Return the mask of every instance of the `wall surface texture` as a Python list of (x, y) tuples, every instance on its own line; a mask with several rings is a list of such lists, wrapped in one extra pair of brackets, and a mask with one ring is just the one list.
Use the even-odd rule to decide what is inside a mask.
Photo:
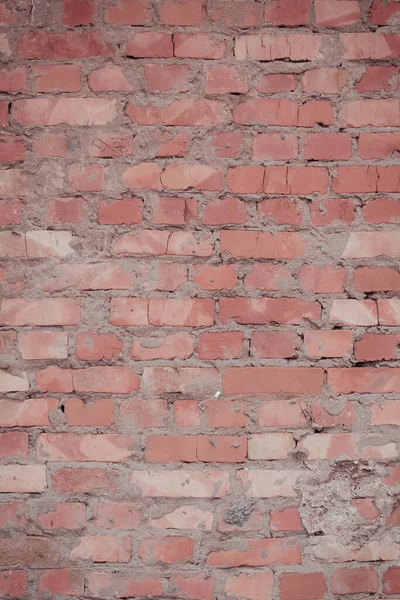
[(400, 598), (400, 361), (400, 229), (400, 110), (399, 106), (400, 4), (397, 0), (5, 0), (0, 3), (0, 163), (0, 525), (0, 598), (124, 598), (292, 600)]

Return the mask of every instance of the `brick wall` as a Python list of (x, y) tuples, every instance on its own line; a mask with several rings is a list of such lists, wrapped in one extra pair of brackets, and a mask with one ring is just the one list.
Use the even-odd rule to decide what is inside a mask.
[(400, 2), (393, 0), (6, 0), (0, 3), (0, 125), (0, 282), (2, 286), (0, 326), (0, 598), (166, 598), (175, 599), (324, 600), (370, 594), (372, 598), (400, 598), (399, 492), (400, 347), (400, 230), (400, 111), (399, 106)]

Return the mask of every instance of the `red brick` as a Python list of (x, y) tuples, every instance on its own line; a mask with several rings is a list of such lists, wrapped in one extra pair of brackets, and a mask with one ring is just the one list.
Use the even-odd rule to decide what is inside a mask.
[(70, 468), (62, 468), (54, 472), (51, 477), (52, 485), (53, 489), (58, 492), (75, 494), (80, 492), (81, 493), (101, 494), (104, 498), (105, 494), (115, 492), (117, 488), (117, 484), (118, 472), (114, 470), (110, 469), (91, 468), (87, 469), (83, 468)]
[(345, 402), (343, 407), (337, 414), (336, 409), (334, 414), (332, 414), (326, 410), (324, 408), (321, 404), (313, 403), (312, 408), (312, 421), (318, 428), (323, 429), (337, 426), (352, 427), (356, 419), (357, 414), (351, 402)]
[(58, 198), (54, 198), (50, 200), (47, 206), (47, 211), (45, 217), (46, 222), (55, 224), (70, 223), (76, 224), (82, 222), (84, 218), (83, 212), (85, 204), (83, 199), (78, 197), (62, 197)]
[(2, 571), (0, 574), (0, 593), (1, 597), (6, 598), (20, 598), (24, 596), (26, 591), (27, 581), (27, 572), (22, 570), (10, 570), (6, 571)]
[(19, 66), (12, 70), (4, 69), (0, 70), (0, 91), (7, 93), (22, 92), (27, 90), (27, 80), (28, 74), (26, 66)]
[(350, 358), (352, 353), (353, 341), (351, 331), (345, 330), (337, 330), (325, 331), (309, 330), (304, 332), (304, 344), (306, 352), (309, 356), (316, 357), (327, 357), (332, 358), (337, 357)]
[(218, 0), (213, 4), (211, 12), (211, 20), (222, 23), (230, 27), (234, 27), (249, 28), (254, 27), (260, 24), (260, 5), (252, 0), (242, 0), (238, 2), (230, 0)]
[(344, 46), (345, 52), (343, 58), (346, 60), (360, 60), (365, 59), (380, 60), (399, 56), (400, 50), (400, 37), (398, 34), (382, 33), (353, 33), (342, 33), (340, 37)]
[(63, 23), (66, 25), (71, 26), (90, 25), (94, 23), (96, 10), (96, 0), (63, 0)]
[(28, 434), (24, 432), (2, 432), (0, 435), (0, 457), (1, 459), (14, 457), (19, 458), (28, 458), (28, 445), (29, 443)]
[(145, 402), (141, 400), (127, 400), (122, 403), (120, 409), (121, 418), (131, 423), (136, 427), (142, 429), (165, 426), (168, 414), (168, 409), (165, 401), (163, 400), (152, 399), (151, 401)]
[(358, 146), (358, 152), (360, 157), (364, 159), (384, 159), (392, 156), (397, 156), (397, 154), (400, 150), (400, 135), (396, 133), (362, 133), (359, 135)]
[(300, 428), (307, 426), (307, 420), (302, 402), (293, 402), (293, 400), (271, 400), (262, 404), (259, 411), (259, 423), (261, 427)]
[(172, 326), (180, 326), (193, 327), (210, 326), (214, 324), (214, 301), (210, 299), (172, 299), (152, 298), (149, 302), (149, 322), (156, 326), (161, 326), (165, 325)]
[(226, 402), (219, 400), (209, 400), (205, 406), (205, 411), (208, 425), (210, 428), (241, 427), (246, 427), (249, 421), (249, 419), (244, 412), (244, 404), (241, 402), (231, 402), (233, 401)]
[(344, 286), (348, 278), (347, 270), (339, 266), (338, 267), (329, 265), (323, 266), (302, 264), (299, 272), (301, 284), (306, 291), (314, 293), (323, 294), (342, 293)]
[(208, 290), (213, 290), (226, 289), (230, 290), (238, 284), (238, 277), (237, 277), (234, 265), (223, 265), (219, 266), (203, 265), (193, 265), (193, 282), (198, 285), (201, 289)]
[(18, 375), (11, 375), (8, 371), (4, 370), (0, 370), (0, 391), (4, 393), (4, 392), (27, 391), (29, 390), (29, 382), (27, 377), (27, 373), (23, 372)]
[(295, 61), (310, 61), (321, 57), (319, 50), (321, 41), (320, 37), (307, 34), (299, 34), (293, 35), (285, 34), (281, 35), (259, 34), (253, 34), (250, 36), (243, 35), (236, 38), (235, 43), (235, 57), (239, 60), (251, 59), (265, 61), (282, 60), (289, 59)]
[(147, 64), (144, 69), (144, 75), (147, 81), (149, 91), (165, 92), (169, 91), (180, 92), (185, 92), (189, 91), (189, 82), (190, 68), (186, 65), (171, 65)]
[[(5, 530), (13, 528), (18, 529), (22, 529), (26, 527), (27, 519), (27, 512), (28, 508), (27, 504), (23, 501), (17, 501), (13, 502), (4, 502), (0, 503), (0, 526)], [(1, 590), (1, 583), (0, 588)]]
[(360, 93), (372, 91), (379, 91), (381, 90), (390, 91), (398, 89), (399, 83), (398, 68), (391, 66), (372, 66), (368, 65), (364, 73), (359, 81), (356, 85), (356, 89)]
[(155, 224), (183, 225), (186, 223), (197, 220), (198, 211), (197, 200), (193, 198), (161, 197), (157, 197), (154, 202), (152, 213), (152, 223)]
[(272, 73), (263, 75), (261, 80), (256, 86), (257, 91), (261, 93), (272, 94), (270, 93), (289, 92), (295, 90), (296, 86), (296, 81), (294, 75), (290, 74), (276, 74)]
[(58, 434), (41, 434), (38, 439), (37, 448), (37, 453), (39, 458), (45, 458), (50, 461), (75, 462), (95, 461), (106, 462), (119, 462), (123, 461), (134, 454), (133, 449), (133, 440), (128, 436), (117, 434), (88, 434), (80, 435), (72, 433), (60, 433)]
[(64, 405), (65, 414), (68, 425), (73, 426), (105, 426), (113, 424), (114, 420), (114, 411), (112, 399), (106, 398), (95, 400), (91, 403), (85, 402), (79, 398), (70, 398), (65, 398)]
[(171, 580), (174, 587), (174, 597), (182, 598), (186, 598), (190, 600), (213, 600), (214, 596), (214, 577), (211, 577), (207, 574), (200, 573), (196, 574), (192, 573), (182, 572), (180, 573), (176, 573), (172, 576)]
[(310, 369), (301, 367), (297, 368), (273, 367), (228, 367), (223, 374), (223, 387), (224, 393), (229, 395), (250, 394), (275, 394), (284, 393), (300, 395), (303, 394), (315, 394), (321, 391), (323, 386), (323, 369), (316, 368)]
[(351, 158), (352, 150), (352, 144), (351, 137), (347, 134), (334, 133), (330, 134), (310, 134), (306, 136), (304, 150), (306, 160), (347, 160)]
[(357, 568), (353, 569), (349, 568), (341, 568), (343, 569), (338, 569), (333, 572), (331, 581), (332, 591), (335, 594), (347, 594), (370, 593), (376, 593), (378, 589), (378, 574), (374, 568)]
[(5, 101), (0, 101), (0, 127), (8, 127), (9, 121), (9, 102)]
[(121, 67), (117, 66), (110, 66), (108, 67), (100, 68), (88, 75), (88, 84), (90, 89), (95, 92), (113, 92), (111, 91), (120, 92), (133, 92), (133, 87), (126, 77)]
[(180, 26), (196, 25), (205, 21), (206, 17), (206, 13), (204, 0), (186, 0), (184, 6), (177, 0), (163, 0), (162, 4), (159, 11), (161, 25), (182, 25)]
[(354, 367), (352, 368), (329, 368), (327, 383), (334, 391), (345, 394), (356, 393), (376, 394), (383, 393), (395, 393), (399, 391), (400, 387), (400, 374), (399, 369), (393, 368), (378, 368), (369, 367), (361, 368)]
[(48, 592), (55, 595), (60, 594), (68, 596), (78, 596), (84, 594), (84, 580), (82, 575), (72, 572), (68, 569), (54, 569), (52, 570), (44, 571), (40, 576), (38, 584), (38, 592)]
[(152, 15), (151, 6), (148, 0), (119, 0), (106, 11), (106, 21), (115, 25), (148, 25), (152, 20)]
[(219, 303), (220, 307), (219, 318), (220, 323), (226, 323), (232, 320), (237, 323), (245, 324), (249, 323), (260, 324), (264, 324), (272, 322), (282, 324), (296, 324), (302, 322), (303, 319), (312, 319), (317, 320), (320, 318), (321, 308), (318, 302), (309, 302), (293, 298), (221, 298)]
[(246, 598), (250, 600), (272, 600), (273, 584), (273, 574), (270, 572), (263, 572), (263, 573), (232, 575), (226, 579), (224, 591), (228, 597), (235, 597)]
[(264, 168), (260, 166), (239, 166), (235, 167), (229, 168), (227, 178), (227, 184), (230, 191), (241, 194), (258, 194), (262, 193), (262, 188), (264, 176)]
[(60, 359), (67, 358), (68, 354), (67, 334), (60, 331), (31, 331), (19, 336), (18, 344), (18, 348), (21, 353), (23, 359), (28, 360), (53, 359)]
[(81, 79), (80, 68), (75, 65), (34, 65), (32, 72), (35, 79), (35, 88), (37, 92), (78, 92), (81, 88)]
[(85, 166), (78, 163), (70, 166), (68, 173), (71, 189), (75, 192), (88, 192), (103, 191), (105, 183), (104, 172), (103, 167), (99, 165), (89, 165)]
[(396, 334), (382, 334), (366, 333), (363, 338), (357, 341), (354, 348), (355, 357), (357, 362), (366, 361), (397, 360), (398, 353), (397, 349), (400, 344), (400, 335)]
[(279, 460), (288, 458), (295, 447), (294, 439), (292, 433), (280, 432), (278, 433), (268, 433), (256, 434), (249, 437), (248, 442), (248, 453), (247, 455), (249, 460)]
[(173, 56), (173, 50), (172, 35), (167, 33), (149, 32), (151, 31), (142, 32), (136, 31), (133, 40), (128, 41), (125, 55), (137, 58), (168, 58)]
[(278, 564), (288, 565), (291, 564), (299, 564), (301, 561), (301, 552), (300, 545), (292, 538), (284, 538), (280, 539), (266, 539), (246, 540), (246, 549), (242, 550), (238, 549), (219, 550), (209, 553), (206, 564), (212, 566), (230, 567), (247, 566), (266, 566)]
[(55, 291), (72, 288), (87, 290), (116, 289), (128, 289), (134, 280), (135, 276), (127, 272), (116, 262), (111, 261), (88, 264), (65, 264), (60, 266), (59, 271), (63, 274), (59, 277), (50, 278), (47, 282), (43, 284), (43, 288), (47, 291)]
[(249, 218), (245, 202), (239, 200), (233, 197), (228, 197), (207, 203), (204, 209), (202, 220), (203, 224), (208, 225), (217, 225), (234, 224), (239, 225), (247, 222)]
[(199, 407), (197, 401), (193, 400), (176, 400), (173, 405), (174, 417), (175, 423), (180, 427), (196, 427), (200, 425), (201, 416), (201, 412)]
[(287, 332), (270, 331), (268, 332), (254, 332), (251, 341), (251, 354), (256, 357), (261, 358), (288, 358), (296, 356), (299, 343), (299, 339), (295, 333)]
[(316, 23), (318, 26), (333, 27), (342, 27), (355, 24), (360, 22), (360, 8), (358, 2), (354, 0), (315, 0)]
[(306, 247), (306, 243), (297, 232), (280, 232), (274, 235), (267, 231), (221, 230), (221, 251), (230, 253), (232, 257), (236, 258), (277, 259), (293, 259), (301, 257)]
[(3, 4), (1, 4), (0, 7), (0, 22), (3, 24), (12, 24), (17, 22), (17, 17), (15, 13), (15, 11), (12, 11)]
[(163, 188), (169, 190), (184, 190), (190, 188), (194, 188), (197, 190), (211, 191), (223, 189), (223, 174), (220, 168), (209, 165), (190, 165), (180, 164), (178, 165), (168, 165), (162, 174), (161, 179)]
[(97, 571), (93, 571), (88, 574), (87, 580), (88, 590), (91, 596), (96, 597), (105, 597), (111, 585), (115, 593), (120, 597), (134, 597), (143, 596), (147, 597), (162, 596), (162, 583), (160, 572), (150, 573), (148, 577), (144, 574), (138, 573), (133, 577), (122, 574), (112, 574), (108, 572)]
[(226, 55), (227, 49), (225, 40), (220, 36), (215, 36), (200, 32), (187, 34), (183, 33), (174, 33), (174, 56), (178, 58), (209, 59), (223, 59)]
[(69, 502), (52, 505), (52, 508), (47, 511), (45, 506), (38, 516), (38, 520), (41, 526), (45, 529), (55, 530), (60, 529), (74, 530), (83, 529), (86, 525), (86, 507), (84, 504), (75, 502)]
[(378, 324), (377, 307), (374, 301), (368, 300), (358, 300), (352, 299), (346, 300), (340, 299), (332, 300), (332, 304), (330, 314), (330, 320), (333, 322), (339, 322), (342, 324), (352, 326), (369, 326)]
[(304, 91), (309, 94), (313, 93), (332, 94), (339, 94), (345, 86), (347, 82), (347, 73), (345, 69), (331, 68), (318, 68), (306, 71), (302, 78), (302, 83)]
[(306, 453), (309, 461), (318, 459), (327, 460), (341, 460), (346, 459), (355, 460), (362, 459), (389, 460), (397, 457), (397, 450), (393, 443), (384, 443), (377, 445), (375, 436), (357, 434), (343, 433), (334, 434), (322, 433), (305, 436), (299, 443), (298, 448)]
[(387, 525), (391, 526), (396, 527), (400, 526), (400, 511), (399, 504), (388, 517), (386, 523)]
[(400, 123), (400, 110), (395, 99), (380, 99), (376, 100), (370, 99), (364, 99), (351, 102), (345, 105), (341, 112), (340, 121), (343, 126), (348, 127), (364, 127), (370, 125), (378, 127), (398, 126)]
[(383, 575), (382, 580), (383, 592), (390, 595), (395, 594), (400, 594), (400, 569), (398, 566), (394, 566), (388, 568)]
[(21, 58), (42, 60), (87, 58), (96, 56), (109, 57), (113, 56), (115, 51), (111, 44), (104, 41), (100, 32), (90, 31), (79, 32), (69, 31), (65, 31), (59, 34), (46, 32), (41, 30), (37, 30), (24, 34), (18, 46), (18, 54)]
[(26, 179), (22, 173), (21, 169), (9, 169), (7, 170), (2, 170), (0, 178), (0, 190), (3, 196), (27, 196)]
[(265, 168), (265, 175), (263, 183), (264, 192), (268, 194), (283, 194), (308, 195), (317, 192), (322, 195), (327, 191), (328, 181), (328, 175), (326, 169), (321, 167), (296, 167), (274, 166)]
[(278, 508), (272, 508), (270, 515), (270, 527), (272, 531), (302, 531), (303, 527), (298, 508), (296, 507), (289, 507), (281, 509)]
[(248, 87), (245, 75), (238, 70), (236, 66), (229, 66), (222, 65), (215, 67), (213, 67), (206, 71), (205, 78), (206, 82), (205, 87), (205, 93), (212, 95), (239, 93), (245, 93), (248, 91)]
[(348, 239), (347, 243), (342, 255), (345, 258), (371, 258), (382, 255), (395, 257), (400, 255), (400, 235), (396, 232), (386, 232), (380, 231), (378, 232), (351, 232)]
[(135, 360), (156, 360), (160, 359), (169, 360), (176, 358), (183, 360), (191, 356), (194, 351), (194, 343), (193, 339), (190, 335), (180, 334), (172, 334), (161, 338), (155, 337), (143, 338), (134, 340), (132, 344), (131, 355)]
[(263, 218), (274, 221), (279, 225), (301, 225), (303, 221), (303, 209), (300, 202), (289, 198), (279, 198), (275, 199), (270, 199), (263, 201), (258, 204), (258, 212), (261, 216)]
[(95, 512), (95, 524), (97, 528), (104, 529), (113, 529), (113, 528), (125, 530), (135, 529), (140, 526), (141, 520), (140, 506), (132, 503), (100, 503), (96, 505)]
[(380, 325), (398, 325), (400, 322), (400, 303), (399, 299), (386, 299), (378, 300), (379, 322)]
[(171, 436), (161, 435), (152, 435), (147, 437), (145, 456), (145, 460), (153, 462), (176, 462), (180, 461), (187, 462), (195, 462), (198, 460), (197, 455), (197, 437), (180, 435)]
[(176, 156), (180, 157), (185, 156), (189, 149), (190, 140), (188, 134), (185, 132), (180, 132), (176, 133), (172, 131), (167, 131), (159, 138), (161, 142), (158, 148), (157, 153), (157, 157), (163, 157)]
[(109, 123), (116, 117), (116, 101), (98, 98), (61, 98), (57, 97), (53, 98), (46, 98), (44, 97), (25, 100), (16, 100), (13, 105), (13, 110), (12, 115), (15, 120), (22, 125), (36, 125), (49, 126), (63, 124), (74, 126), (85, 125), (104, 125)]
[(108, 203), (101, 201), (99, 205), (99, 210), (97, 219), (99, 224), (103, 225), (134, 224), (140, 223), (142, 219), (142, 200), (138, 198), (126, 198)]
[(67, 158), (73, 155), (73, 149), (70, 142), (71, 138), (70, 136), (63, 133), (49, 133), (45, 132), (41, 138), (33, 139), (32, 141), (32, 145), (34, 153), (39, 156), (50, 156), (63, 158)]
[(120, 537), (108, 535), (87, 535), (79, 538), (79, 543), (72, 550), (69, 557), (71, 561), (78, 560), (90, 560), (95, 563), (115, 562), (126, 563), (130, 562), (131, 558), (131, 548), (132, 542), (130, 538), (126, 536)]
[(384, 2), (381, 0), (374, 0), (370, 8), (369, 17), (369, 21), (374, 24), (378, 25), (395, 24), (399, 16), (400, 8), (395, 0), (388, 0), (388, 2)]
[(285, 573), (279, 576), (280, 594), (280, 598), (283, 600), (315, 600), (322, 599), (327, 591), (326, 581), (323, 573), (317, 572), (312, 573)]
[(21, 202), (17, 201), (0, 201), (0, 225), (6, 225), (4, 226), (12, 225), (16, 225), (20, 223), (22, 211), (24, 206)]
[(108, 360), (117, 359), (123, 348), (123, 346), (115, 334), (87, 333), (79, 333), (76, 342), (76, 356), (81, 360), (95, 361), (104, 359)]
[(77, 325), (80, 319), (81, 303), (79, 299), (67, 298), (39, 299), (28, 299), (22, 298), (6, 299), (2, 299), (0, 314), (0, 325), (7, 325), (21, 326), (28, 325), (49, 326), (72, 325)]
[(244, 277), (244, 283), (247, 289), (260, 289), (272, 291), (278, 291), (282, 289), (286, 289), (291, 288), (293, 284), (292, 275), (288, 269), (280, 265), (276, 265), (268, 263), (255, 263), (250, 273)]
[(319, 227), (329, 225), (333, 223), (345, 225), (351, 224), (355, 218), (356, 203), (352, 200), (343, 198), (330, 198), (332, 199), (316, 200), (310, 205), (310, 215), (312, 225)]
[(168, 564), (173, 564), (177, 562), (193, 562), (194, 540), (190, 538), (181, 536), (170, 537), (160, 538), (145, 538), (140, 544), (138, 553), (141, 560), (146, 564), (153, 564), (157, 563)]
[(298, 139), (294, 134), (286, 133), (277, 133), (275, 134), (258, 134), (253, 141), (253, 151), (252, 158), (257, 161), (263, 161), (268, 159), (276, 161), (284, 161), (296, 158), (298, 154)]
[(268, 0), (264, 15), (266, 24), (296, 26), (309, 24), (310, 20), (312, 4), (310, 0), (296, 0), (295, 3), (290, 0)]
[(398, 404), (395, 400), (388, 400), (382, 403), (378, 402), (372, 403), (369, 407), (371, 411), (371, 425), (400, 425), (400, 408)]
[[(389, 267), (359, 267), (354, 272), (354, 286), (357, 291), (366, 292), (379, 291), (395, 291), (400, 290), (400, 275), (397, 269)], [(387, 302), (389, 301), (383, 300), (382, 302)]]
[(47, 488), (46, 479), (46, 467), (42, 465), (1, 465), (0, 468), (1, 479), (0, 484), (0, 493), (41, 493)]
[(128, 134), (123, 134), (116, 131), (114, 132), (101, 132), (101, 134), (93, 137), (86, 147), (87, 156), (94, 158), (113, 158), (123, 156), (131, 156), (133, 153), (133, 136)]
[(197, 456), (198, 460), (206, 462), (221, 462), (226, 463), (245, 462), (247, 451), (247, 438), (243, 436), (222, 436), (197, 436)]
[(199, 357), (203, 360), (214, 360), (221, 359), (238, 358), (241, 356), (242, 352), (244, 336), (242, 332), (223, 332), (219, 333), (203, 333), (199, 335), (199, 340), (198, 351)]
[(368, 222), (376, 224), (387, 223), (391, 224), (391, 223), (395, 224), (400, 223), (400, 201), (393, 198), (377, 198), (368, 201), (363, 207), (362, 211), (364, 219)]

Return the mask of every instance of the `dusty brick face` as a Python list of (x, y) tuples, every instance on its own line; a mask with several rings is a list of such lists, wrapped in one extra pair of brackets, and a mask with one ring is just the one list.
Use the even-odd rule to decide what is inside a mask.
[(400, 3), (394, 0), (0, 0), (0, 504), (0, 598), (22, 599), (61, 597), (108, 600), (112, 598), (171, 598), (179, 600), (322, 600), (373, 595), (375, 599), (400, 597), (399, 491), (400, 359), (400, 111), (399, 107)]

